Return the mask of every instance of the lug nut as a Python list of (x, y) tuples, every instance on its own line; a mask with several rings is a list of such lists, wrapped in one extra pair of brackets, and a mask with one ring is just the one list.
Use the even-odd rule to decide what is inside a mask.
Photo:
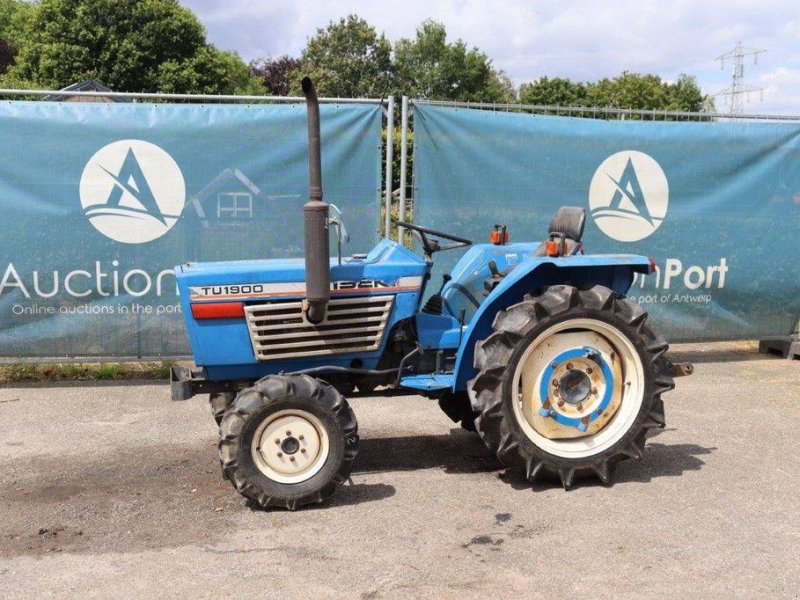
[(559, 380), (557, 379), (553, 379), (552, 382), (552, 386), (557, 387), (558, 387), (559, 383)]
[(565, 403), (566, 402), (562, 399), (560, 399), (557, 401), (557, 405), (560, 407), (564, 405)]
[(576, 407), (578, 411), (582, 411), (583, 409), (583, 403), (578, 403)]
[(291, 456), (289, 460), (292, 462), (295, 462), (295, 457), (293, 456)]
[(573, 368), (573, 364), (571, 363), (567, 363), (566, 368), (568, 370), (572, 370)]
[(593, 369), (592, 367), (588, 367), (586, 370), (587, 375), (588, 374), (592, 374), (593, 373)]
[(301, 448), (300, 451), (302, 453), (306, 453), (306, 449), (305, 448)]
[(275, 441), (275, 444), (280, 444), (281, 442), (281, 440), (277, 438), (273, 441)]
[(299, 435), (298, 438), (298, 439), (302, 441), (303, 439), (304, 441), (304, 437), (303, 435)]
[(282, 457), (283, 456), (282, 452), (278, 452), (277, 455), (278, 457)]
[(591, 391), (591, 392), (593, 395), (597, 395), (598, 391), (596, 387), (593, 387)]
[(291, 436), (291, 431), (286, 430), (288, 431), (286, 431), (286, 435), (287, 437)]

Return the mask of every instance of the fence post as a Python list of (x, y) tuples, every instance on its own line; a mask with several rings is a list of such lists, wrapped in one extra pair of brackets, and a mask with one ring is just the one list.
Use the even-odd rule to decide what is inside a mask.
[[(407, 163), (408, 113), (408, 97), (403, 95), (401, 107), (401, 149), (400, 182), (399, 213), (399, 220), (405, 220), (406, 201)], [(404, 228), (398, 225), (398, 242), (403, 245), (404, 237)]]
[(393, 134), (394, 112), (394, 97), (390, 96), (388, 101), (387, 127), (385, 165), (385, 196), (384, 237), (389, 238), (391, 230), (391, 216), (393, 185)]

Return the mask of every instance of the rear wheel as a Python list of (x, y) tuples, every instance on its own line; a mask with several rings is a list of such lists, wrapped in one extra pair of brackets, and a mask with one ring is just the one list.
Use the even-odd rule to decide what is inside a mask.
[(219, 449), (223, 472), (241, 494), (264, 507), (284, 507), (292, 510), (310, 503), (321, 503), (335, 491), (335, 487), (348, 479), (359, 445), (356, 419), (346, 400), (329, 384), (306, 375), (281, 375), (267, 377), (239, 393), (221, 421)]
[(497, 314), (492, 335), (477, 345), (475, 359), (478, 376), (467, 384), (472, 406), (478, 414), (475, 427), (490, 449), (508, 466), (524, 471), (529, 482), (545, 474), (557, 475), (567, 490), (578, 477), (591, 473), (607, 484), (612, 478), (614, 466), (624, 457), (640, 458), (648, 429), (665, 426), (662, 393), (674, 387), (671, 378), (662, 373), (662, 357), (667, 348), (666, 341), (647, 324), (647, 313), (635, 303), (599, 285), (587, 290), (562, 285), (549, 287), (539, 296), (526, 296), (524, 301)]

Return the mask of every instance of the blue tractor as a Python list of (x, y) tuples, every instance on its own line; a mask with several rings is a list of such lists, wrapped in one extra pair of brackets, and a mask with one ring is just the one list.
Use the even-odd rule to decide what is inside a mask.
[[(318, 101), (311, 81), (302, 81), (308, 107), (310, 199), (304, 207), (305, 258), (182, 264), (175, 270), (196, 368), (173, 367), (172, 398), (185, 399), (199, 393), (210, 393), (212, 410), (219, 425), (219, 454), (224, 476), (244, 496), (263, 507), (294, 508), (324, 501), (349, 475), (360, 445), (356, 418), (345, 397), (355, 390), (370, 392), (379, 386), (410, 391), (437, 401), (449, 418), (479, 435), (501, 462), (533, 481), (541, 477), (558, 478), (566, 489), (588, 473), (608, 484), (620, 459), (641, 457), (648, 430), (665, 426), (662, 394), (673, 388), (673, 376), (691, 373), (691, 365), (674, 365), (664, 358), (668, 345), (650, 324), (644, 309), (625, 297), (636, 273), (652, 273), (654, 261), (634, 255), (585, 255), (581, 243), (585, 217), (584, 209), (564, 206), (555, 214), (546, 241), (509, 243), (505, 226), (495, 225), (488, 244), (475, 244), (458, 236), (410, 223), (400, 223), (419, 237), (423, 256), (385, 238), (366, 254), (353, 254), (330, 259), (329, 230), (335, 227), (340, 243), (346, 234), (340, 212), (322, 201)], [(422, 303), (436, 252), (470, 246), (428, 301)]]

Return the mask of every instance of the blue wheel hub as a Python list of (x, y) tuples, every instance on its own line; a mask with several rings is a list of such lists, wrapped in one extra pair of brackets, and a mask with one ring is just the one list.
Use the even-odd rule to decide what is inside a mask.
[(561, 425), (586, 432), (590, 423), (599, 418), (609, 406), (616, 384), (611, 367), (601, 351), (591, 346), (584, 346), (563, 351), (552, 359), (542, 374), (539, 392), (541, 402), (540, 415), (552, 419)]

